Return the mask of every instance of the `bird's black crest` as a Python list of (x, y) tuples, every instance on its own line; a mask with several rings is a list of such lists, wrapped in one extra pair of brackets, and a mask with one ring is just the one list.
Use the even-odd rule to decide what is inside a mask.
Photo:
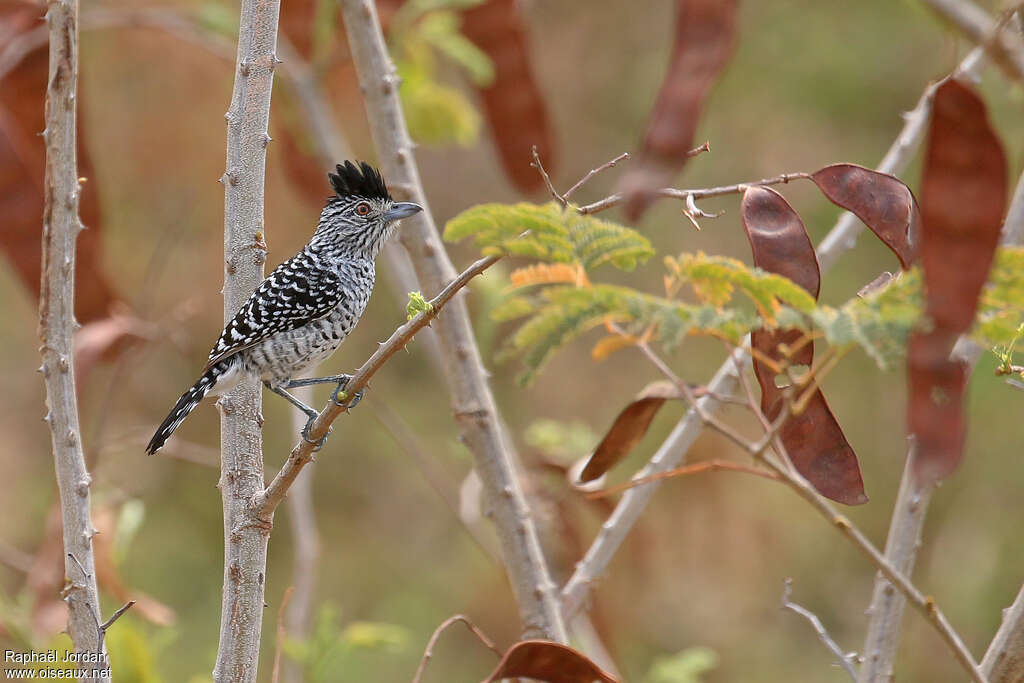
[(352, 196), (392, 200), (380, 172), (365, 162), (359, 162), (358, 166), (347, 159), (344, 164), (336, 165), (337, 173), (328, 173), (331, 184), (339, 197)]

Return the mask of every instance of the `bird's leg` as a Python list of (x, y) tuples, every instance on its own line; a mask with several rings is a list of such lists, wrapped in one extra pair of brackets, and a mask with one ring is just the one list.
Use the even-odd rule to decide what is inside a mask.
[[(307, 415), (308, 419), (301, 433), (304, 440), (314, 443), (309, 438), (309, 431), (314, 421), (319, 415), (317, 411), (304, 403), (285, 389), (279, 386), (276, 386), (265, 380), (263, 384), (274, 393), (284, 398), (297, 408)], [(330, 429), (326, 435), (315, 444), (316, 450), (321, 449), (330, 433)], [(290, 382), (284, 386), (289, 387), (295, 386)]]
[(337, 382), (337, 386), (332, 395), (332, 400), (338, 405), (351, 409), (360, 402), (364, 394), (364, 390), (361, 390), (355, 394), (350, 401), (345, 402), (338, 399), (338, 394), (344, 390), (352, 376), (347, 374), (341, 374), (337, 375), (318, 378), (306, 378), (289, 380), (284, 386), (285, 389), (316, 384)]
[(294, 379), (290, 380), (283, 385), (284, 390), (302, 386), (306, 386), (324, 383), (338, 383), (341, 389), (351, 379), (351, 375), (345, 374), (321, 377), (317, 378), (310, 378)]

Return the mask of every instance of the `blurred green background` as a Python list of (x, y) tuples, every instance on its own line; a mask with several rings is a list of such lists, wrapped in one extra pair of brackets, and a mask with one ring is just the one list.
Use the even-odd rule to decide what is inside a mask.
[[(156, 339), (93, 371), (78, 391), (97, 504), (128, 507), (138, 527), (116, 554), (123, 582), (173, 608), (177, 623), (161, 628), (130, 612), (110, 633), (119, 681), (184, 681), (208, 678), (216, 652), (222, 571), (221, 507), (216, 468), (174, 457), (143, 457), (143, 445), (180, 392), (193, 380), (221, 326), (224, 125), (233, 80), (231, 63), (157, 31), (119, 28), (82, 32), (82, 97), (104, 218), (104, 264), (122, 295), (154, 326)], [(702, 645), (719, 654), (705, 681), (844, 681), (806, 622), (778, 607), (784, 577), (794, 577), (794, 599), (817, 613), (846, 651), (861, 648), (874, 570), (786, 487), (725, 472), (666, 482), (596, 589), (593, 620), (626, 680), (644, 681), (654, 659)], [(444, 389), (419, 340), (377, 375), (365, 401), (339, 424), (313, 467), (315, 504), (322, 545), (316, 606), (320, 612), (321, 681), (410, 681), (430, 632), (449, 615), (463, 612), (503, 647), (518, 638), (519, 622), (503, 572), (477, 544), (411, 455), (376, 418), (384, 406), (407, 423), (451, 498), (471, 467), (468, 452), (459, 443)], [(928, 82), (949, 72), (968, 47), (915, 1), (878, 0), (844, 3), (783, 0), (741, 3), (738, 50), (707, 103), (697, 141), (710, 140), (712, 152), (691, 160), (676, 186), (704, 187), (817, 168), (838, 161), (875, 166)], [(558, 157), (555, 185), (565, 189), (591, 168), (639, 144), (671, 51), (674, 2), (522, 2), (533, 66), (552, 118)], [(971, 379), (969, 441), (962, 467), (934, 496), (915, 577), (925, 592), (934, 596), (979, 658), (1024, 579), (1024, 552), (1019, 540), (1024, 485), (1022, 397), (993, 376), (994, 358), (987, 355)], [(559, 354), (529, 389), (515, 384), (516, 366), (494, 360), (495, 341), (508, 331), (487, 318), (504, 282), (499, 268), (469, 288), (477, 331), (500, 407), (526, 463), (538, 463), (537, 420), (556, 420), (577, 435), (558, 456), (566, 462), (585, 454), (632, 394), (658, 375), (638, 353), (627, 351), (595, 364), (586, 340)], [(7, 513), (0, 517), (0, 540), (33, 554), (56, 498), (37, 348), (35, 301), (4, 268), (0, 288), (7, 311), (0, 319), (0, 372), (5, 379), (0, 425), (0, 476)], [(861, 461), (870, 504), (845, 512), (882, 546), (904, 457), (904, 377), (854, 352), (825, 381), (825, 394)], [(465, 145), (421, 146), (416, 156), (437, 223), (484, 201), (546, 200), (543, 194), (524, 197), (508, 183), (486, 129)], [(536, 508), (558, 581), (564, 580), (602, 522), (602, 511), (535, 466), (525, 486), (544, 500)], [(637, 225), (663, 254), (702, 250), (750, 260), (734, 196), (701, 203), (726, 214), (696, 233), (671, 201), (660, 202)], [(268, 157), (266, 223), (270, 267), (294, 253), (311, 235), (320, 208), (295, 192), (272, 142)], [(402, 293), (385, 272), (360, 327), (322, 369), (334, 373), (356, 368), (405, 317)], [(917, 614), (908, 612), (898, 666), (900, 681), (950, 681), (964, 678), (945, 646)], [(261, 680), (269, 681), (281, 596), (291, 584), (294, 541), (282, 506), (270, 544)], [(980, 85), (1007, 151), (1013, 183), (1022, 171), (1023, 92), (989, 67)], [(865, 236), (823, 280), (822, 300), (838, 303), (897, 262), (884, 247)], [(443, 637), (428, 671), (427, 681), (480, 681), (494, 664), (493, 656), (459, 629)], [(273, 472), (296, 440), (289, 406), (273, 397), (264, 400), (266, 470)], [(176, 434), (183, 455), (215, 460), (218, 436), (217, 411), (205, 405)], [(724, 356), (718, 343), (694, 339), (669, 359), (679, 374), (704, 383)], [(782, 187), (817, 242), (839, 213), (810, 187)], [(666, 407), (633, 457), (613, 472), (612, 481), (627, 479), (670, 431), (682, 407)], [(10, 624), (27, 620), (23, 574), (1, 565), (2, 616)], [(690, 452), (689, 461), (741, 456), (720, 436), (707, 432)], [(655, 259), (625, 278), (636, 286), (660, 290), (662, 265)], [(594, 179), (575, 199), (582, 202), (610, 193), (620, 173), (617, 168)], [(373, 159), (363, 122), (346, 121), (354, 156)], [(442, 65), (440, 78), (474, 98), (459, 70)], [(466, 243), (450, 248), (458, 269), (477, 255)], [(210, 13), (209, 3), (180, 1), (165, 6)], [(24, 646), (11, 629), (0, 648)], [(741, 427), (752, 426), (740, 411), (725, 411)], [(105, 613), (119, 603), (107, 593)]]

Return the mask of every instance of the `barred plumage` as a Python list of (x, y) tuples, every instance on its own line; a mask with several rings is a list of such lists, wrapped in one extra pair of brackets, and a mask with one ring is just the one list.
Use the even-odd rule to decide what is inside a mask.
[(259, 377), (274, 391), (284, 396), (310, 415), (316, 413), (286, 392), (289, 387), (321, 381), (343, 381), (343, 376), (296, 381), (291, 378), (329, 357), (358, 322), (368, 302), (375, 280), (375, 258), (398, 220), (422, 210), (414, 203), (393, 202), (379, 173), (365, 162), (357, 166), (347, 161), (328, 176), (336, 194), (328, 200), (313, 238), (300, 252), (274, 269), (225, 327), (210, 353), (202, 375), (180, 398), (145, 449), (151, 455), (162, 447), (170, 435), (206, 395), (220, 395), (233, 388), (244, 375)]

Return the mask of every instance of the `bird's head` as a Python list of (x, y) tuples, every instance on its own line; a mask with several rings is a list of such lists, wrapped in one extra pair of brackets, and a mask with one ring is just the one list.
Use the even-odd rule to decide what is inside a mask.
[(320, 221), (312, 242), (342, 254), (375, 258), (385, 242), (393, 233), (398, 221), (423, 210), (420, 205), (410, 202), (394, 202), (379, 172), (365, 162), (354, 163), (346, 161), (336, 166), (336, 172), (327, 174), (336, 195), (329, 198), (321, 214)]

